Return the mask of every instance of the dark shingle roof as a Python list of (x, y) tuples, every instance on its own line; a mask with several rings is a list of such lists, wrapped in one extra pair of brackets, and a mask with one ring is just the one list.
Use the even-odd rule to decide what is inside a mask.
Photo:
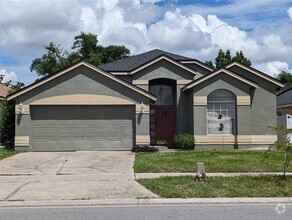
[(163, 55), (167, 56), (177, 61), (185, 61), (194, 60), (194, 59), (171, 53), (157, 49), (151, 51), (137, 55), (129, 57), (112, 62), (100, 65), (99, 68), (106, 71), (113, 72), (127, 72), (132, 70), (154, 59)]

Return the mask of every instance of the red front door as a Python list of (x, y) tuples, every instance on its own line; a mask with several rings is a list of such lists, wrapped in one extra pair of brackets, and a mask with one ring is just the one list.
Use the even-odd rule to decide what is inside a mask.
[(156, 108), (155, 111), (155, 134), (156, 144), (165, 144), (169, 143), (169, 144), (173, 143), (174, 135), (174, 113), (173, 108)]

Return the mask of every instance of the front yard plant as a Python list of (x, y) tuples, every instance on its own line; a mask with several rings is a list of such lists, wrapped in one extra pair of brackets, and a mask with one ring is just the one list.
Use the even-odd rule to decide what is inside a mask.
[(195, 140), (193, 135), (191, 134), (186, 133), (184, 134), (179, 134), (175, 136), (175, 146), (177, 149), (186, 150), (193, 150), (195, 147)]

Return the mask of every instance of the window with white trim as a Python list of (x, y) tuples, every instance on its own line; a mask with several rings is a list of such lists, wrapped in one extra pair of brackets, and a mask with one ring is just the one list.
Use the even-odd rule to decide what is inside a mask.
[(208, 134), (234, 134), (235, 126), (235, 95), (229, 91), (220, 89), (221, 90), (216, 90), (209, 94), (207, 98), (207, 129)]

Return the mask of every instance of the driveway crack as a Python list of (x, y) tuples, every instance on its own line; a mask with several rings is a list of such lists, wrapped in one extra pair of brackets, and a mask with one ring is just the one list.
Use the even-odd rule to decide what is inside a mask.
[(59, 155), (61, 156), (57, 156), (57, 157), (53, 159), (47, 160), (41, 163), (36, 165), (34, 169), (40, 172), (45, 175), (47, 173), (44, 173), (40, 168), (39, 170), (39, 166), (40, 166), (51, 161), (53, 161), (59, 159), (61, 157), (63, 157), (63, 155)]
[(62, 160), (61, 166), (56, 172), (57, 175), (61, 174), (62, 169), (63, 171), (64, 166), (67, 161), (67, 160), (63, 161)]
[(4, 200), (8, 200), (11, 196), (15, 195), (20, 189), (27, 185), (31, 183), (32, 182), (27, 182), (18, 187), (10, 194), (8, 196), (4, 198)]

